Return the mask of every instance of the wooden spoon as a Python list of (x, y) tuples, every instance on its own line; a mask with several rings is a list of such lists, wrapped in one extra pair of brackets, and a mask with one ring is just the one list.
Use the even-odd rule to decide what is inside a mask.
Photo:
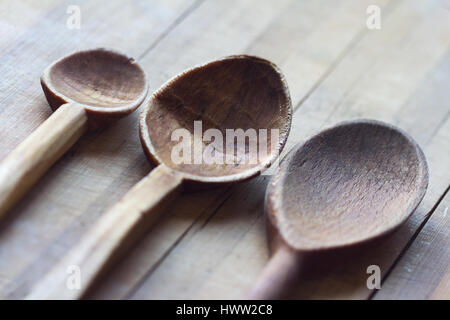
[(320, 133), (303, 144), (297, 146), (285, 157), (278, 171), (273, 177), (267, 190), (265, 207), (269, 228), (269, 240), (272, 256), (250, 293), (249, 299), (271, 299), (280, 298), (284, 292), (294, 284), (302, 264), (302, 258), (308, 253), (356, 245), (386, 234), (394, 230), (407, 220), (425, 195), (428, 183), (428, 170), (423, 152), (414, 140), (402, 131), (390, 125), (378, 121), (363, 120), (343, 123)]
[(144, 72), (134, 60), (120, 53), (105, 49), (97, 49), (77, 52), (63, 58), (55, 62), (46, 69), (41, 78), (41, 82), (43, 90), (50, 106), (55, 112), (0, 163), (0, 219), (46, 171), (64, 153), (89, 129), (96, 129), (131, 113), (141, 104), (145, 97), (148, 89), (147, 80)]
[[(73, 299), (82, 297), (100, 273), (128, 248), (131, 243), (158, 217), (157, 211), (166, 203), (171, 201), (185, 182), (204, 184), (217, 184), (237, 182), (257, 175), (274, 161), (285, 144), (290, 129), (291, 119), (291, 102), (284, 78), (280, 71), (274, 64), (259, 58), (247, 56), (231, 56), (191, 69), (172, 79), (155, 92), (142, 112), (140, 122), (140, 136), (145, 153), (157, 164), (156, 168), (135, 186), (111, 209), (100, 220), (75, 249), (71, 251), (35, 289), (28, 298), (39, 298)], [(268, 136), (268, 153), (259, 157), (255, 164), (239, 160), (230, 164), (194, 164), (184, 163), (178, 164), (173, 161), (171, 154), (178, 141), (172, 141), (172, 132), (183, 127), (190, 137), (195, 135), (194, 121), (202, 119), (203, 129), (215, 128), (222, 132), (233, 128), (251, 129), (279, 129), (279, 135), (274, 148)], [(75, 265), (80, 268), (82, 282), (79, 290), (70, 290), (64, 285), (68, 276), (65, 272), (69, 265)], [(236, 150), (245, 157), (251, 157), (254, 151), (247, 140), (242, 150)]]

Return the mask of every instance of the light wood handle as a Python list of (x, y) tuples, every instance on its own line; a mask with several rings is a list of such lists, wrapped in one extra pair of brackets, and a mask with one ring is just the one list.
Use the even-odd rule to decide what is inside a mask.
[(303, 259), (296, 252), (285, 246), (279, 246), (274, 254), (260, 275), (246, 298), (253, 300), (266, 300), (281, 299), (297, 280), (301, 265)]
[[(102, 217), (74, 249), (70, 251), (32, 291), (26, 299), (79, 299), (84, 295), (99, 275), (103, 272), (130, 247), (133, 242), (155, 221), (164, 205), (171, 201), (181, 188), (182, 177), (165, 166), (160, 165), (138, 183), (114, 206), (106, 213)], [(75, 274), (69, 274), (70, 268), (78, 272), (80, 288), (76, 286), (77, 281), (73, 278)], [(71, 280), (72, 286), (68, 284)]]
[(87, 129), (87, 118), (85, 110), (81, 105), (68, 103), (61, 106), (41, 125), (29, 136), (0, 163), (0, 220), (7, 212), (47, 170), (56, 160), (70, 148)]

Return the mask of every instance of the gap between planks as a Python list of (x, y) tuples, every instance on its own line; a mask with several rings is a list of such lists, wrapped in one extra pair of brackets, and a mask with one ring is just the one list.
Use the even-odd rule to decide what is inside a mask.
[[(440, 197), (433, 207), (432, 207), (430, 211), (425, 217), (423, 221), (418, 228), (411, 238), (397, 257), (391, 266), (382, 279), (381, 286), (383, 289), (383, 285), (390, 275), (391, 275), (392, 271), (396, 269), (399, 263), (405, 256), (409, 251), (409, 250), (423, 230), (427, 224), (430, 219), (436, 211), (447, 195), (450, 189), (450, 184)], [(375, 290), (369, 295), (368, 299), (371, 300), (377, 297), (380, 290)]]

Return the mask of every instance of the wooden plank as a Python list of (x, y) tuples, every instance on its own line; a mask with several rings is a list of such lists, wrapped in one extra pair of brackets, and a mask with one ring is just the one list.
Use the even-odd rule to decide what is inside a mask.
[[(351, 49), (326, 78), (307, 98), (294, 116), (293, 129), (289, 141), (290, 145), (304, 139), (312, 133), (337, 121), (363, 117), (389, 121), (410, 132), (423, 146), (427, 155), (431, 170), (430, 188), (424, 201), (406, 225), (393, 236), (346, 259), (337, 253), (338, 258), (318, 267), (318, 272), (309, 274), (293, 297), (300, 298), (368, 298), (372, 293), (366, 286), (366, 267), (372, 264), (379, 265), (383, 273), (388, 271), (393, 262), (448, 186), (450, 177), (444, 166), (449, 162), (448, 142), (443, 144), (441, 135), (448, 141), (449, 133), (447, 116), (448, 112), (448, 92), (443, 88), (448, 81), (448, 73), (442, 74), (440, 66), (446, 63), (450, 41), (447, 13), (440, 3), (435, 4), (423, 1), (399, 3), (384, 21), (381, 32), (367, 32), (360, 42)], [(195, 225), (190, 228), (183, 238), (155, 268), (151, 270), (143, 283), (131, 294), (130, 298), (239, 298), (249, 287), (267, 260), (262, 207), (267, 177), (261, 177), (246, 184), (234, 187), (230, 198), (212, 212), (203, 215)], [(443, 101), (434, 92), (439, 92), (447, 98)], [(440, 76), (444, 76), (445, 82), (434, 81)], [(332, 264), (331, 270), (327, 270), (325, 264)], [(286, 71), (283, 62), (279, 62), (280, 67)], [(297, 84), (290, 82), (291, 89)], [(423, 104), (418, 106), (417, 99)]]
[(0, 12), (0, 39), (2, 40), (0, 43), (0, 54), (2, 55), (21, 37), (28, 31), (31, 26), (36, 24), (39, 20), (44, 19), (45, 15), (51, 8), (55, 7), (57, 0), (48, 0), (37, 2), (30, 0), (26, 1), (4, 0), (2, 2), (2, 9)]
[[(116, 201), (150, 168), (142, 154), (137, 135), (136, 115), (104, 131), (88, 134), (62, 159), (48, 173), (15, 209), (0, 227), (0, 297), (15, 297), (24, 295), (23, 288), (27, 288), (33, 282), (72, 245), (106, 208)], [(0, 71), (4, 80), (0, 84), (0, 157), (4, 156), (49, 116), (51, 112), (40, 87), (39, 80), (42, 71), (54, 60), (77, 49), (96, 47), (112, 47), (137, 58), (154, 45), (186, 15), (199, 4), (180, 0), (162, 1), (135, 1), (125, 6), (122, 1), (77, 1), (81, 11), (81, 29), (70, 29), (66, 28), (67, 8), (71, 1), (43, 2), (9, 2), (6, 10), (1, 12), (2, 24), (9, 30), (18, 32), (6, 38), (7, 45), (0, 45)], [(20, 22), (3, 17), (18, 17), (25, 11), (26, 22)], [(136, 141), (131, 145), (127, 144), (128, 140)], [(98, 199), (99, 203), (93, 204), (93, 199)], [(84, 213), (86, 219), (78, 219)]]
[(449, 300), (450, 284), (450, 272), (447, 272), (442, 278), (440, 282), (429, 298), (435, 300)]
[(448, 231), (450, 227), (448, 212), (450, 205), (450, 195), (448, 192), (435, 211), (410, 246), (398, 261), (379, 291), (374, 295), (374, 299), (450, 299), (450, 280), (448, 276), (450, 273), (450, 237)]

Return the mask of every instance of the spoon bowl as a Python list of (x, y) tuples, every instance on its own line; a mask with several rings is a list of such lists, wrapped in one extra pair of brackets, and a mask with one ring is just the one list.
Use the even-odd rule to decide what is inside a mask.
[(148, 86), (145, 73), (133, 58), (113, 50), (102, 48), (77, 52), (62, 58), (55, 62), (46, 69), (41, 77), (41, 85), (51, 107), (54, 111), (63, 104), (70, 103), (76, 103), (82, 105), (87, 112), (91, 122), (96, 122), (94, 128), (104, 125), (107, 119), (123, 117), (134, 111), (143, 101), (147, 94)]
[[(141, 141), (146, 155), (157, 164), (163, 164), (184, 176), (185, 180), (208, 183), (224, 183), (237, 181), (255, 176), (274, 161), (283, 147), (289, 133), (291, 122), (291, 103), (288, 89), (281, 71), (272, 62), (256, 57), (241, 55), (227, 57), (189, 70), (169, 81), (154, 93), (149, 103), (145, 106), (141, 115), (140, 128)], [(173, 139), (172, 132), (183, 129), (190, 141), (186, 146), (193, 151), (196, 137), (194, 122), (201, 122), (202, 130), (212, 129), (222, 136), (223, 148), (218, 147), (214, 151), (219, 152), (223, 163), (195, 163), (193, 155), (190, 162), (177, 163), (173, 162), (173, 151), (179, 141)], [(256, 133), (256, 139), (260, 138), (259, 133), (263, 133), (267, 147), (267, 152), (260, 152), (248, 145), (258, 142), (249, 138), (242, 144), (237, 144), (235, 140), (226, 142), (227, 131), (236, 129), (249, 130)], [(208, 144), (198, 136), (198, 143), (202, 145)], [(231, 156), (234, 160), (226, 164), (226, 156)], [(275, 136), (276, 141), (272, 141), (274, 129), (279, 134)], [(268, 133), (265, 137), (264, 132)]]
[(344, 123), (321, 132), (304, 143), (295, 147), (285, 158), (267, 188), (265, 209), (270, 227), (269, 241), (273, 252), (271, 260), (254, 287), (250, 296), (259, 299), (278, 297), (298, 273), (302, 254), (351, 246), (372, 240), (393, 231), (403, 224), (414, 211), (425, 195), (428, 183), (428, 170), (424, 154), (416, 142), (403, 131), (385, 123), (371, 120), (359, 120)]
[(267, 192), (266, 209), (270, 221), (275, 225), (288, 245), (297, 250), (320, 250), (356, 244), (382, 235), (394, 229), (406, 221), (424, 196), (428, 181), (428, 172), (424, 154), (415, 142), (405, 133), (389, 125), (374, 121), (356, 121), (342, 124), (322, 132), (300, 146), (293, 150), (270, 185)]

